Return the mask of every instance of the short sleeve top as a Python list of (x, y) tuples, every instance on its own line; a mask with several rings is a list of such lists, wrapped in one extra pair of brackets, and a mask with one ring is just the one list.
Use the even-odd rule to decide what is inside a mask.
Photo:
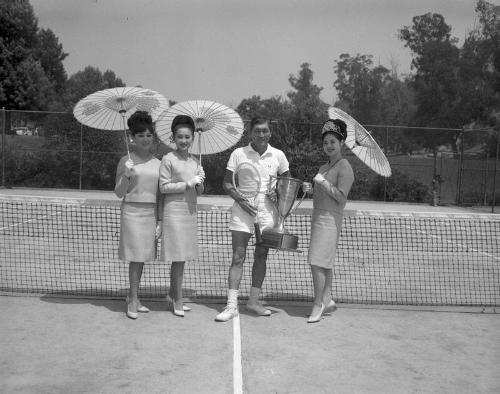
[[(117, 167), (115, 193), (119, 198), (123, 198), (127, 202), (156, 203), (157, 201), (158, 189), (158, 182), (160, 162), (157, 158), (153, 157), (147, 161), (136, 163), (132, 169), (130, 178), (128, 179), (124, 176), (125, 170), (125, 162), (129, 159), (128, 155), (121, 158)], [(123, 183), (128, 181), (128, 187)], [(123, 195), (122, 190), (127, 192)]]
[(271, 177), (275, 177), (289, 171), (289, 163), (284, 153), (280, 150), (268, 145), (266, 151), (261, 155), (252, 148), (251, 144), (235, 149), (231, 154), (227, 164), (226, 169), (235, 172), (240, 163), (249, 162), (255, 166), (261, 178), (261, 193), (265, 193), (269, 187), (273, 187), (276, 181), (276, 180)]

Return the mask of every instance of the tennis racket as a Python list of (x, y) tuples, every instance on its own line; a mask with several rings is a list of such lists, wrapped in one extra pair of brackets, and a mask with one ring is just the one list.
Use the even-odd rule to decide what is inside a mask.
[[(244, 162), (239, 164), (233, 173), (233, 185), (238, 193), (249, 202), (256, 207), (256, 199), (260, 191), (261, 185), (261, 177), (256, 167), (251, 162)], [(254, 220), (256, 243), (257, 244), (262, 242), (261, 234), (258, 215), (258, 210)]]

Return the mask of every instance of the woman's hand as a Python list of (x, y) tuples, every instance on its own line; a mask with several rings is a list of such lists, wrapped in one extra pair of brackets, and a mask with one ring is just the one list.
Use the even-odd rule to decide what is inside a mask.
[(132, 159), (128, 159), (125, 163), (125, 168), (124, 175), (126, 178), (130, 178), (131, 177), (134, 165), (134, 163)]
[(197, 171), (197, 175), (201, 177), (203, 180), (203, 182), (206, 177), (204, 170), (202, 166), (199, 166)]
[(302, 189), (304, 193), (308, 194), (312, 194), (313, 191), (312, 184), (308, 182), (303, 182), (302, 185)]
[(320, 173), (319, 173), (314, 177), (313, 181), (316, 183), (320, 184), (324, 181), (326, 180), (324, 176)]
[(155, 232), (155, 236), (156, 240), (160, 239), (162, 232), (162, 221), (157, 221)]
[(192, 188), (199, 184), (203, 183), (203, 179), (201, 176), (197, 175), (191, 179), (187, 182), (186, 183), (188, 187)]

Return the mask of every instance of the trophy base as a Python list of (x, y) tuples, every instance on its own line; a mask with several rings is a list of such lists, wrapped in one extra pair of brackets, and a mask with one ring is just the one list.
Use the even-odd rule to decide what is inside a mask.
[(259, 245), (270, 248), (286, 250), (297, 251), (298, 243), (298, 237), (292, 234), (280, 233), (275, 231), (269, 230), (264, 230), (261, 235), (262, 241)]

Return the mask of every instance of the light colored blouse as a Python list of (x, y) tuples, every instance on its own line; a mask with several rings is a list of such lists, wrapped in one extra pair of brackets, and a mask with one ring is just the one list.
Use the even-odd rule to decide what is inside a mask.
[(117, 167), (115, 189), (115, 194), (120, 198), (124, 198), (124, 202), (156, 203), (158, 195), (158, 181), (160, 164), (160, 160), (154, 157), (145, 162), (141, 162), (139, 158), (131, 152), (131, 157), (134, 162), (134, 166), (128, 179), (125, 175), (125, 162), (129, 159), (128, 155), (121, 158)]
[(346, 204), (348, 194), (354, 181), (354, 174), (351, 166), (346, 159), (341, 159), (332, 166), (328, 163), (321, 166), (318, 172), (324, 176), (325, 180), (319, 183), (315, 183), (313, 198), (313, 208), (339, 213), (342, 213)]
[(192, 187), (188, 187), (186, 183), (198, 174), (199, 162), (195, 156), (190, 154), (186, 157), (181, 156), (177, 151), (173, 151), (164, 156), (162, 159), (159, 171), (159, 184), (160, 192), (165, 194), (165, 203), (172, 201), (183, 201), (193, 203), (197, 203), (197, 195), (202, 194), (205, 186), (202, 184)]

